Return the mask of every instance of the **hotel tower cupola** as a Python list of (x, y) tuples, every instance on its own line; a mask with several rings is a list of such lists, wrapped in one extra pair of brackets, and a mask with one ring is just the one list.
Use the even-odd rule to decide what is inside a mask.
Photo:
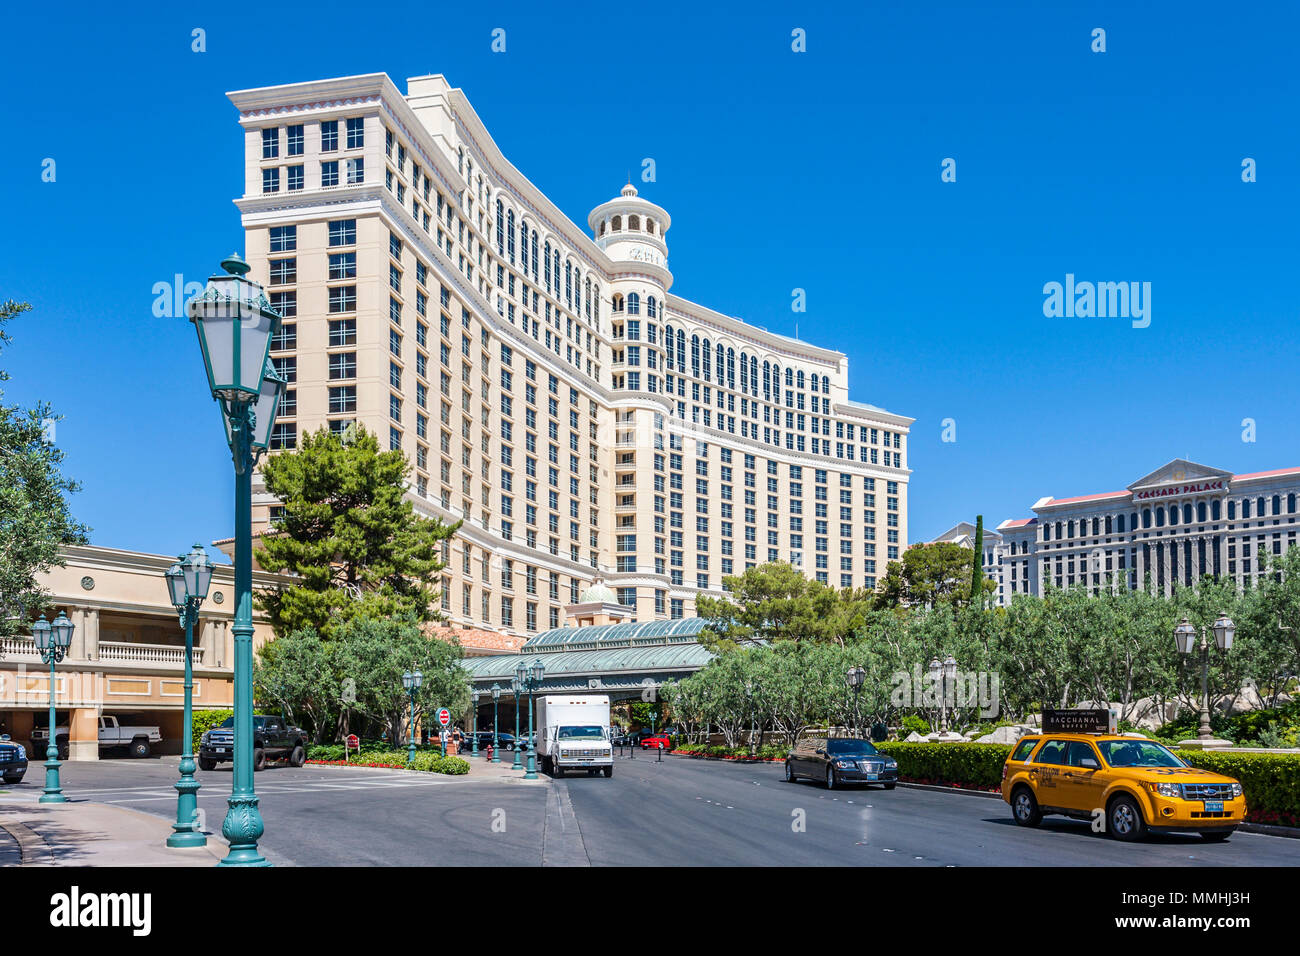
[(672, 220), (664, 209), (640, 197), (635, 186), (629, 183), (620, 191), (620, 196), (599, 205), (588, 215), (588, 222), (597, 245), (616, 263), (626, 263), (630, 271), (640, 272), (656, 279), (665, 291), (671, 286), (672, 278), (668, 268), (668, 252), (665, 237)]

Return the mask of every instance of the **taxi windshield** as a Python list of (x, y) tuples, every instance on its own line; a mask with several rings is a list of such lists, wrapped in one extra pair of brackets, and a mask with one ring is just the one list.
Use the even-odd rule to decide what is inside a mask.
[(1103, 757), (1111, 767), (1185, 767), (1184, 762), (1167, 748), (1154, 741), (1105, 741), (1098, 744)]

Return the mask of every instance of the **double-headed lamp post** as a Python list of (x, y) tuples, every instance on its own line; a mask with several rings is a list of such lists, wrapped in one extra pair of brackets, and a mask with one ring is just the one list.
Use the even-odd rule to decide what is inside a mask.
[[(1206, 627), (1201, 627), (1199, 648), (1201, 660), (1201, 703), (1198, 739), (1204, 741), (1213, 739), (1210, 717), (1209, 691), (1208, 687), (1209, 653), (1210, 646)], [(1235, 632), (1235, 624), (1225, 613), (1221, 613), (1210, 629), (1214, 634), (1214, 643), (1218, 650), (1225, 653), (1231, 649)], [(1174, 632), (1177, 649), (1182, 654), (1191, 654), (1196, 648), (1197, 629), (1184, 617)]]
[(214, 569), (202, 547), (197, 542), (190, 553), (179, 558), (165, 574), (170, 597), (185, 632), (184, 683), (183, 752), (179, 765), (180, 779), (174, 786), (178, 793), (176, 821), (166, 843), (168, 847), (196, 847), (206, 845), (206, 838), (197, 824), (197, 791), (201, 788), (194, 775), (196, 767), (192, 751), (192, 693), (193, 689), (192, 658), (194, 629), (198, 619), (199, 608), (207, 595)]
[(501, 688), (498, 683), (494, 683), (491, 688), (491, 694), (493, 702), (493, 724), (492, 763), (500, 763), (498, 725), (499, 701), (501, 694)]
[(416, 754), (416, 746), (414, 736), (415, 723), (414, 716), (414, 697), (421, 687), (423, 676), (421, 670), (403, 672), (402, 678), (403, 686), (408, 693), (409, 707), (408, 734), (408, 763), (414, 762)]
[(480, 692), (476, 689), (471, 692), (471, 699), (473, 712), (472, 725), (472, 751), (471, 756), (477, 757), (479, 752), (478, 747), (477, 717), (478, 715), (478, 705), (480, 697)]
[(234, 739), (232, 790), (222, 831), (231, 848), (219, 866), (268, 866), (257, 847), (264, 830), (253, 780), (252, 595), (251, 484), (253, 468), (261, 454), (269, 448), (277, 408), (285, 383), (268, 360), (271, 341), (281, 326), (281, 317), (271, 306), (260, 284), (247, 278), (250, 266), (236, 253), (221, 262), (225, 274), (211, 276), (203, 292), (187, 303), (188, 316), (196, 328), (212, 395), (220, 404), (235, 471), (235, 521), (234, 576), (235, 580), (233, 729)]
[(930, 677), (939, 688), (941, 697), (941, 724), (940, 731), (945, 733), (948, 729), (947, 707), (948, 697), (948, 686), (956, 686), (957, 662), (950, 654), (942, 663), (936, 658), (931, 661), (928, 668)]
[(848, 670), (845, 677), (847, 686), (853, 691), (854, 697), (853, 719), (854, 733), (858, 733), (859, 719), (859, 698), (865, 678), (865, 669), (855, 666)]
[(544, 674), (544, 667), (541, 661), (537, 658), (530, 667), (521, 662), (516, 668), (516, 679), (520, 686), (527, 690), (529, 700), (527, 768), (524, 779), (537, 779), (535, 755), (535, 747), (533, 737), (533, 698), (535, 692), (542, 682)]
[[(49, 704), (49, 735), (48, 739), (45, 784), (43, 794), (39, 799), (39, 803), (59, 803), (68, 802), (60, 786), (58, 751), (56, 732), (56, 691), (55, 664), (63, 659), (71, 642), (73, 627), (65, 612), (61, 611), (52, 623), (47, 622), (43, 614), (32, 626), (33, 638), (42, 659), (50, 667)], [(69, 722), (69, 736), (71, 736), (71, 716)]]

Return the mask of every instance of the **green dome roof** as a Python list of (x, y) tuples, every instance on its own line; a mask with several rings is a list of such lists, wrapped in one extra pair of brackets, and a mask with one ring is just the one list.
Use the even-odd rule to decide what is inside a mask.
[(614, 590), (598, 580), (581, 594), (578, 603), (583, 604), (597, 603), (604, 604), (619, 604), (618, 597)]

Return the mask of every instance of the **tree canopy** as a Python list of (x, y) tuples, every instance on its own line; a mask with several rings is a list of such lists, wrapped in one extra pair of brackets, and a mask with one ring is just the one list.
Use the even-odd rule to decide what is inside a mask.
[(356, 617), (407, 617), (423, 622), (437, 618), (437, 579), (444, 542), (460, 527), (417, 515), (405, 494), (410, 465), (401, 450), (381, 451), (376, 436), (360, 427), (343, 437), (324, 429), (304, 435), (297, 450), (272, 455), (262, 466), (267, 490), (283, 503), (283, 514), (276, 521), (273, 532), (263, 536), (256, 556), (263, 569), (295, 575), (294, 584), (261, 592), (257, 599), (280, 635), (307, 627), (327, 638), (340, 625)]
[[(901, 561), (890, 562), (875, 594), (875, 607), (880, 608), (916, 605), (927, 607), (946, 605), (956, 608), (971, 603), (972, 586), (977, 577), (972, 568), (972, 550), (952, 542), (917, 544), (903, 552)], [(978, 578), (986, 592), (996, 586), (980, 572)], [(980, 557), (975, 554), (976, 569), (980, 568)]]

